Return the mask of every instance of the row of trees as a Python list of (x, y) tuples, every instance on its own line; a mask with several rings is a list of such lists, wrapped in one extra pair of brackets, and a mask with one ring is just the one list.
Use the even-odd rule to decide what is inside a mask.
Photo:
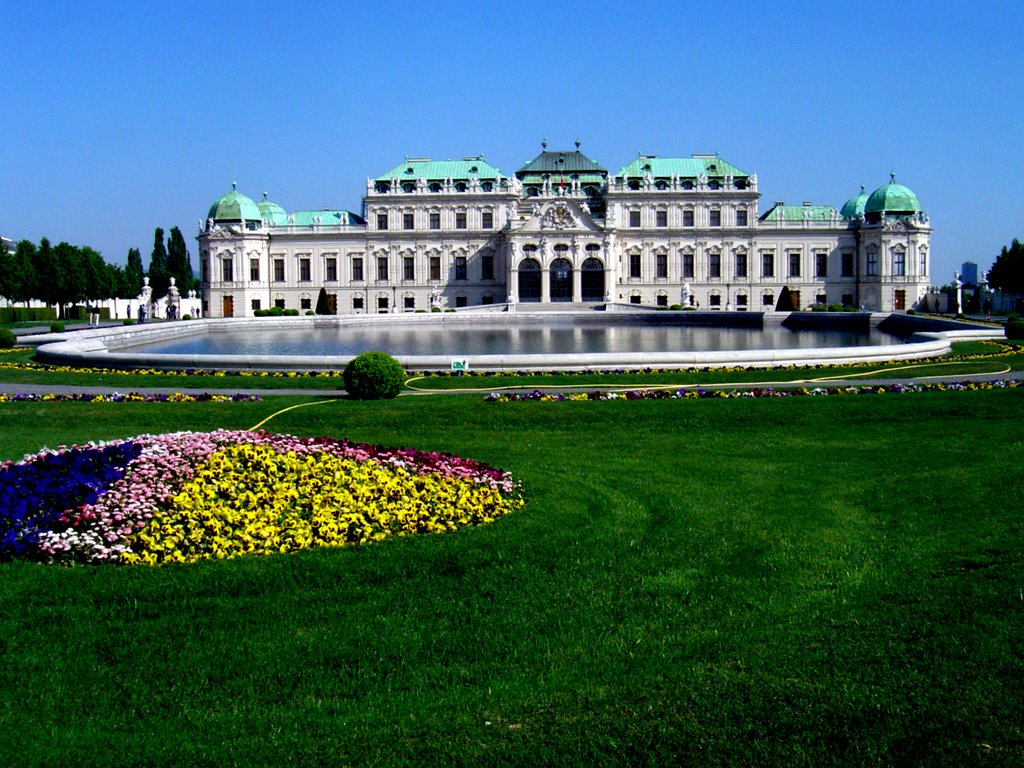
[[(0, 240), (0, 295), (10, 303), (28, 303), (34, 300), (59, 308), (59, 316), (64, 317), (66, 307), (77, 304), (96, 303), (115, 298), (129, 299), (139, 296), (143, 283), (143, 262), (139, 249), (130, 249), (125, 267), (107, 263), (97, 251), (87, 246), (76, 246), (63, 242), (53, 247), (47, 238), (43, 238), (38, 245), (22, 239), (11, 252)], [(155, 229), (154, 244), (148, 273), (154, 300), (166, 296), (172, 275), (179, 291), (184, 295), (197, 287), (187, 247), (179, 229), (173, 227), (166, 248), (162, 228)]]
[(988, 283), (991, 288), (1008, 293), (1024, 293), (1024, 246), (1018, 239), (1014, 238), (1010, 246), (1004, 246), (988, 274)]

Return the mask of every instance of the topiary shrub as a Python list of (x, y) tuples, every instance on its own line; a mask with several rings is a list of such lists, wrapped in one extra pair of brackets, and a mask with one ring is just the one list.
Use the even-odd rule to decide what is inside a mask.
[(400, 393), (405, 376), (404, 371), (396, 359), (381, 351), (370, 351), (361, 354), (349, 362), (343, 372), (345, 388), (351, 397), (360, 400), (393, 399)]
[(8, 329), (0, 328), (0, 349), (10, 349), (14, 347), (16, 343), (16, 337), (14, 333)]
[(51, 333), (63, 333), (65, 330), (65, 326), (63, 323), (55, 322), (50, 324), (49, 329)]
[(299, 316), (299, 310), (295, 308), (290, 308), (283, 310), (283, 316), (287, 316), (291, 317), (295, 316)]
[(1016, 340), (1024, 340), (1024, 322), (1019, 320), (1008, 321), (1005, 327), (1005, 334), (1007, 339)]

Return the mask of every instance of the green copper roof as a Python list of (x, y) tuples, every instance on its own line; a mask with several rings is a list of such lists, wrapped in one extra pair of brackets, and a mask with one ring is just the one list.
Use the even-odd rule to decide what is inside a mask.
[(748, 177), (748, 174), (715, 155), (695, 155), (689, 158), (664, 158), (653, 155), (639, 155), (634, 161), (624, 166), (617, 172), (616, 176), (642, 177), (648, 172), (655, 178), (668, 178), (675, 176), (682, 178), (695, 178), (701, 175), (709, 177), (722, 177), (729, 175), (736, 177)]
[(795, 222), (802, 221), (831, 221), (839, 215), (834, 207), (825, 205), (793, 205), (777, 204), (761, 217), (761, 221), (766, 221), (770, 222), (779, 221)]
[(850, 199), (844, 204), (840, 210), (840, 214), (843, 219), (849, 220), (853, 220), (863, 216), (868, 196), (862, 184), (860, 194)]
[(263, 199), (258, 205), (263, 221), (269, 221), (272, 225), (279, 226), (287, 223), (287, 214), (283, 208), (267, 199), (267, 193), (264, 193)]
[(365, 224), (361, 217), (344, 210), (303, 210), (294, 212), (286, 217), (284, 225), (306, 227), (317, 225), (326, 226), (339, 226), (344, 220), (350, 227)]
[(865, 213), (911, 213), (923, 211), (917, 196), (910, 189), (895, 182), (895, 174), (891, 174), (891, 182), (875, 190), (868, 198), (865, 205)]
[(259, 208), (255, 202), (246, 196), (238, 192), (233, 182), (233, 189), (212, 204), (208, 213), (208, 218), (217, 221), (241, 221), (246, 220), (261, 221), (263, 217)]
[(516, 171), (516, 176), (522, 180), (525, 175), (544, 174), (555, 174), (592, 173), (603, 179), (607, 174), (607, 170), (594, 161), (584, 155), (577, 149), (573, 151), (549, 151), (545, 149), (542, 153)]
[(432, 181), (443, 181), (449, 178), (456, 180), (467, 180), (473, 177), (484, 179), (496, 179), (502, 176), (500, 170), (491, 165), (480, 156), (466, 158), (456, 161), (452, 160), (436, 161), (420, 158), (408, 159), (375, 179), (377, 181), (389, 181), (395, 178), (414, 181), (421, 179)]

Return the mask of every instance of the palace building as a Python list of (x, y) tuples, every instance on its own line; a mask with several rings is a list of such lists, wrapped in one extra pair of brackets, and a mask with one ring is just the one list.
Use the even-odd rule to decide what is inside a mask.
[(869, 194), (862, 190), (838, 209), (829, 205), (772, 203), (762, 214), (757, 178), (717, 156), (664, 157), (642, 154), (612, 173), (582, 153), (578, 141), (574, 150), (544, 151), (509, 177), (478, 155), (442, 161), (411, 157), (367, 182), (361, 213), (333, 209), (288, 211), (264, 197), (259, 203), (234, 189), (213, 203), (198, 235), (205, 317), (248, 316), (261, 309), (315, 310), (322, 288), (331, 314), (423, 311), (440, 308), (567, 302), (750, 311), (774, 311), (785, 288), (797, 308), (837, 304), (887, 312), (913, 308), (928, 291), (931, 227), (914, 192), (892, 180)]

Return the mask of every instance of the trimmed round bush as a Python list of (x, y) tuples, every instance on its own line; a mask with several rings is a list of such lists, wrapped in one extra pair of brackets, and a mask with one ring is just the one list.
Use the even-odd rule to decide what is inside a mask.
[(0, 349), (10, 349), (14, 347), (16, 343), (16, 337), (14, 333), (8, 329), (0, 328)]
[(51, 333), (63, 333), (65, 330), (65, 324), (58, 322), (54, 322), (50, 324), (49, 329)]
[(1024, 340), (1024, 321), (1018, 320), (1007, 322), (1005, 329), (1005, 334), (1007, 339), (1016, 340)]
[(394, 358), (382, 351), (370, 351), (361, 354), (349, 362), (343, 373), (345, 388), (352, 398), (362, 400), (393, 399), (398, 395), (402, 387), (405, 375), (400, 363)]

